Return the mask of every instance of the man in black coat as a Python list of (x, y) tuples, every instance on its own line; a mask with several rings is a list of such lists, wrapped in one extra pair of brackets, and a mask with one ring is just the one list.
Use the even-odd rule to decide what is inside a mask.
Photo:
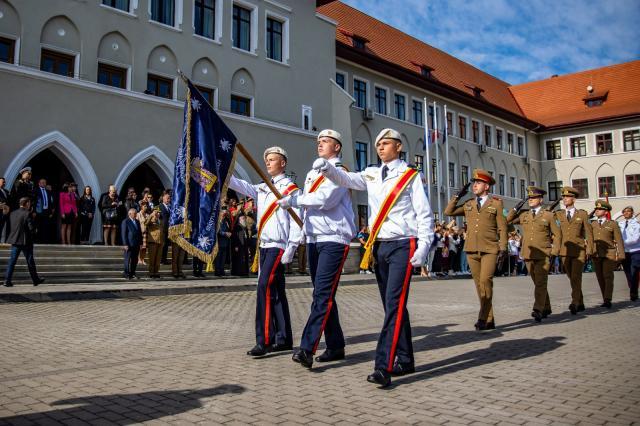
[(36, 238), (38, 243), (42, 243), (51, 244), (55, 243), (55, 233), (54, 213), (55, 215), (54, 199), (51, 191), (47, 190), (47, 180), (43, 178), (39, 180), (36, 190), (36, 203), (35, 208), (37, 231)]
[(0, 242), (4, 241), (2, 238), (5, 227), (8, 220), (10, 210), (9, 199), (10, 201), (9, 193), (5, 187), (6, 181), (4, 177), (0, 177)]
[(136, 218), (137, 212), (135, 208), (131, 208), (128, 212), (128, 217), (122, 221), (121, 228), (121, 233), (124, 250), (124, 274), (128, 279), (139, 278), (135, 275), (137, 266), (139, 253), (143, 238), (141, 229), (141, 225)]
[(23, 251), (34, 287), (45, 281), (38, 276), (33, 255), (33, 238), (36, 228), (31, 212), (31, 199), (27, 197), (23, 197), (18, 200), (19, 208), (10, 213), (9, 220), (9, 229), (6, 242), (12, 245), (11, 252), (11, 256), (6, 270), (4, 286), (9, 287), (13, 286), (12, 279), (15, 266), (19, 255)]
[(224, 276), (225, 274), (224, 268), (228, 255), (231, 235), (229, 215), (228, 211), (224, 207), (221, 211), (222, 216), (218, 233), (218, 250), (215, 262), (215, 276)]

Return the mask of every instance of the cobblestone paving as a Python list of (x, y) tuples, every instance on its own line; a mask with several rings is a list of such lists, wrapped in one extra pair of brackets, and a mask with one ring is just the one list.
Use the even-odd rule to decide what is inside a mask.
[[(383, 316), (378, 291), (374, 285), (346, 286), (338, 290), (338, 303), (348, 346), (346, 361), (314, 366), (311, 372), (292, 362), (289, 352), (255, 360), (244, 354), (253, 345), (254, 293), (244, 292), (90, 301), (0, 304), (0, 424), (216, 424), (606, 424), (631, 424), (640, 420), (640, 303), (630, 303), (623, 275), (617, 273), (613, 310), (599, 309), (600, 297), (593, 273), (585, 275), (585, 299), (588, 307), (585, 315), (571, 316), (567, 311), (570, 288), (565, 276), (551, 276), (549, 285), (554, 314), (539, 326), (530, 317), (533, 287), (528, 277), (496, 279), (495, 309), (498, 329), (482, 335), (472, 330), (477, 311), (475, 290), (471, 280), (430, 281), (413, 284), (409, 303), (416, 354), (416, 373), (395, 379), (391, 388), (381, 390), (364, 380), (372, 368), (375, 343)], [(308, 312), (311, 289), (289, 290), (295, 338), (297, 343)]]

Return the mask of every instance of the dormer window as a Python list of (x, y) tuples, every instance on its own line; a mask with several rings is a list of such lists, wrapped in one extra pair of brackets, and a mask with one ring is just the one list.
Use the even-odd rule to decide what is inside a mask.
[(414, 61), (411, 61), (413, 65), (415, 65), (418, 69), (418, 73), (419, 71), (420, 75), (426, 78), (432, 78), (432, 72), (434, 68), (422, 63)]
[(583, 100), (588, 108), (600, 106), (606, 101), (608, 95), (608, 91), (595, 91), (591, 85), (587, 87), (588, 94)]
[(360, 37), (354, 36), (352, 37), (353, 47), (359, 49), (364, 50), (366, 46), (366, 40)]
[(474, 97), (481, 97), (484, 90), (478, 86), (473, 84), (466, 84), (465, 82), (464, 86), (472, 90)]

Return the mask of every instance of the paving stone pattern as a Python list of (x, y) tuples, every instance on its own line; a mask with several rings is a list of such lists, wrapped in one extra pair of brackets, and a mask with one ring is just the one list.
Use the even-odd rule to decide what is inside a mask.
[[(598, 308), (601, 302), (594, 274), (585, 274), (586, 313), (572, 317), (567, 311), (571, 289), (565, 276), (550, 276), (550, 291), (554, 313), (539, 326), (529, 317), (534, 290), (529, 277), (495, 279), (495, 310), (498, 330), (482, 334), (472, 331), (478, 309), (472, 281), (467, 279), (413, 283), (409, 304), (416, 355), (416, 373), (393, 380), (393, 386), (382, 391), (364, 380), (372, 368), (375, 345), (383, 315), (376, 285), (345, 286), (337, 291), (340, 314), (347, 339), (347, 360), (340, 362), (315, 365), (311, 372), (292, 362), (290, 353), (274, 354), (263, 359), (251, 359), (244, 354), (254, 343), (255, 293), (246, 291), (210, 294), (38, 303), (0, 304), (0, 424), (226, 424), (632, 424), (640, 421), (640, 303), (629, 302), (624, 276), (617, 272), (613, 310)], [(309, 309), (311, 289), (299, 288), (288, 291), (296, 343), (300, 336)]]

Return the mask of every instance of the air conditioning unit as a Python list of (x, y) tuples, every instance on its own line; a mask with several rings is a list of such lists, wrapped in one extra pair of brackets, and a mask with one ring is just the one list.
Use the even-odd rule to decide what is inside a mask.
[(485, 153), (487, 152), (487, 148), (486, 145), (480, 145), (480, 151), (481, 153)]
[(365, 108), (363, 111), (363, 118), (366, 120), (372, 120), (374, 117), (373, 109), (371, 108)]

